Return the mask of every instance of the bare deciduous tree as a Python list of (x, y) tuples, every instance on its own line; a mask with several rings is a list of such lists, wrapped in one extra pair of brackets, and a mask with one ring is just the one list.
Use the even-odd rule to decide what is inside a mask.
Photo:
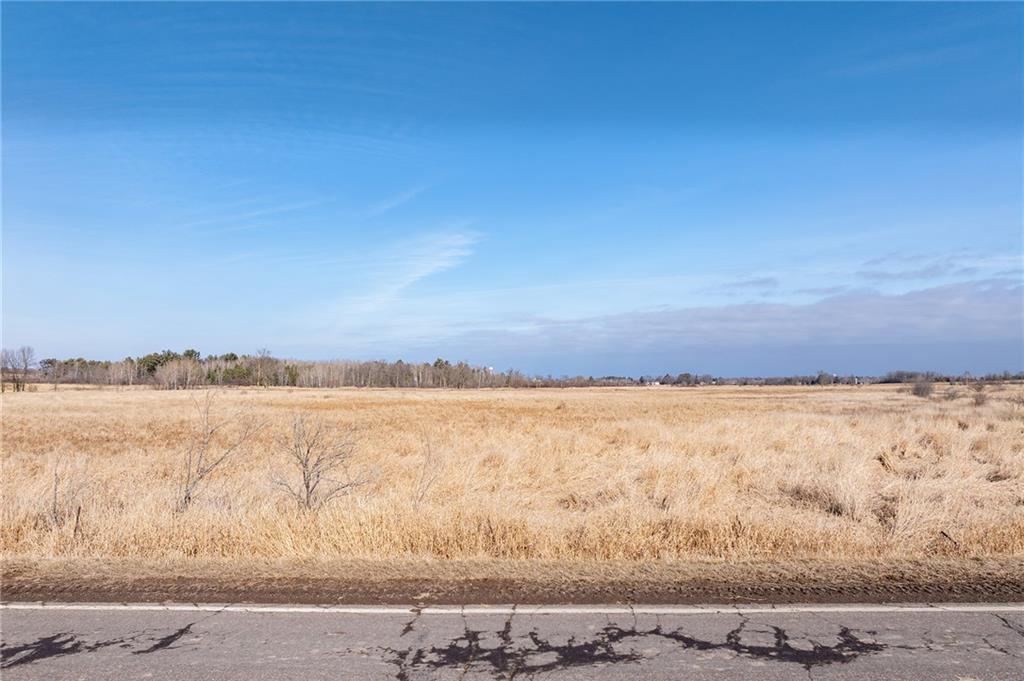
[(286, 457), (299, 474), (297, 482), (283, 477), (274, 478), (274, 482), (285, 490), (303, 510), (315, 510), (334, 499), (348, 492), (363, 482), (354, 479), (348, 474), (347, 465), (356, 448), (353, 429), (349, 428), (339, 430), (329, 428), (320, 420), (310, 420), (300, 414), (293, 418), (291, 432), (278, 438), (278, 451)]
[(14, 367), (15, 363), (14, 358), (14, 353), (4, 348), (0, 353), (0, 391), (5, 390), (8, 382), (11, 382), (16, 392), (18, 389), (18, 385)]
[(211, 414), (215, 399), (215, 391), (206, 391), (202, 399), (192, 398), (195, 410), (194, 432), (184, 456), (181, 485), (176, 508), (181, 513), (189, 507), (209, 475), (222, 466), (246, 444), (260, 429), (261, 425), (248, 415), (237, 413), (217, 422)]
[(4, 349), (0, 355), (0, 368), (2, 368), (2, 378), (11, 381), (15, 392), (24, 390), (29, 374), (36, 365), (35, 350), (30, 346), (23, 346), (14, 351)]
[(257, 349), (255, 366), (256, 368), (256, 385), (267, 387), (269, 384), (269, 372), (270, 368), (274, 362), (271, 352), (266, 348)]

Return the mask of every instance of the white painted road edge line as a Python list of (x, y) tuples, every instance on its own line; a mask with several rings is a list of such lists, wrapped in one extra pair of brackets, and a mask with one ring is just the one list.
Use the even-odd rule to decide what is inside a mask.
[(0, 602), (0, 610), (112, 611), (214, 612), (303, 614), (404, 615), (417, 612), (421, 615), (578, 615), (597, 614), (648, 615), (770, 614), (823, 613), (914, 613), (973, 612), (984, 613), (1001, 612), (1024, 613), (1024, 603), (1008, 604), (908, 604), (902, 605), (842, 604), (794, 605), (777, 606), (761, 605), (658, 606), (654, 605), (621, 606), (617, 605), (574, 606), (513, 605), (426, 606), (421, 608), (410, 606), (336, 606), (251, 604), (121, 603)]

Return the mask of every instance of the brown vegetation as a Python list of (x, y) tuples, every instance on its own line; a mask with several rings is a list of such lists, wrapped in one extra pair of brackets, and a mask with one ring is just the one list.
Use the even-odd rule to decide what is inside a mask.
[[(984, 404), (964, 396), (920, 399), (895, 386), (772, 388), (667, 388), (455, 391), (264, 389), (224, 389), (212, 402), (210, 418), (197, 424), (210, 452), (232, 451), (181, 504), (183, 465), (196, 442), (196, 403), (205, 393), (112, 388), (8, 393), (3, 396), (3, 522), (0, 544), (6, 559), (109, 558), (149, 560), (502, 559), (543, 561), (844, 560), (1024, 556), (1024, 403), (1019, 385), (989, 386)], [(279, 482), (319, 472), (324, 484), (304, 503), (307, 477), (286, 491)], [(302, 462), (307, 442), (323, 443)], [(349, 469), (343, 478), (333, 475), (336, 463)], [(358, 478), (360, 485), (324, 496)]]

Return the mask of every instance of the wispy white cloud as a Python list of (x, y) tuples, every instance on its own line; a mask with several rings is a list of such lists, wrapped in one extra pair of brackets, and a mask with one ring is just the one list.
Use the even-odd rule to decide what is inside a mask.
[(480, 234), (463, 226), (454, 228), (423, 234), (394, 243), (388, 249), (366, 255), (357, 281), (352, 283), (361, 293), (346, 296), (330, 304), (327, 311), (317, 310), (317, 316), (325, 315), (329, 326), (349, 328), (358, 325), (369, 327), (380, 324), (387, 324), (386, 311), (399, 301), (406, 290), (425, 279), (456, 267), (473, 253), (473, 248), (480, 239)]
[(875, 282), (921, 280), (936, 280), (954, 278), (982, 278), (992, 276), (998, 276), (996, 272), (1014, 262), (1014, 258), (1001, 255), (962, 252), (940, 256), (931, 256), (924, 254), (891, 255), (873, 258), (865, 262), (863, 268), (856, 271), (855, 275), (859, 278)]
[(991, 46), (992, 36), (991, 28), (994, 23), (1018, 21), (1019, 17), (1010, 7), (1003, 12), (988, 7), (987, 10), (970, 15), (963, 12), (930, 22), (924, 22), (910, 30), (875, 41), (864, 40), (858, 49), (849, 54), (845, 63), (832, 70), (832, 75), (851, 77), (873, 76), (938, 67), (975, 58)]
[(397, 245), (396, 250), (397, 263), (390, 265), (387, 270), (381, 271), (380, 290), (384, 298), (394, 296), (417, 282), (430, 276), (453, 268), (473, 253), (473, 247), (480, 239), (480, 235), (476, 232), (464, 229), (453, 229), (415, 237)]
[[(873, 281), (934, 279), (949, 275), (955, 271), (949, 263), (937, 263), (923, 267), (911, 269), (889, 270), (877, 269), (857, 271), (857, 276)], [(973, 275), (977, 271), (972, 269), (969, 273)]]
[(370, 205), (365, 212), (365, 217), (376, 217), (387, 213), (411, 201), (427, 189), (425, 185), (411, 188), (407, 190), (381, 200)]
[(319, 205), (321, 201), (303, 201), (297, 202), (280, 204), (246, 211), (218, 215), (179, 224), (177, 229), (192, 229), (198, 227), (214, 227), (210, 232), (222, 232), (239, 231), (253, 227), (250, 222), (272, 216), (299, 211)]
[(940, 66), (974, 57), (984, 49), (985, 44), (981, 42), (971, 42), (923, 49), (894, 51), (863, 60), (863, 61), (833, 70), (833, 75), (851, 77), (864, 77)]
[(728, 296), (740, 294), (758, 293), (765, 295), (775, 291), (780, 285), (779, 279), (774, 276), (758, 276), (729, 281), (702, 289), (701, 293), (724, 294)]
[(258, 254), (252, 251), (247, 251), (227, 255), (214, 259), (212, 262), (214, 266), (221, 266), (244, 262), (252, 260), (258, 257)]
[(834, 285), (836, 286), (813, 287), (801, 288), (796, 290), (796, 293), (822, 297), (823, 296), (832, 296), (849, 291), (849, 287), (844, 285)]

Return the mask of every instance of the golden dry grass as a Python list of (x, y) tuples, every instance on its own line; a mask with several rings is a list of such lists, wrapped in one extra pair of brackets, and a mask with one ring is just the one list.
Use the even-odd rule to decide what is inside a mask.
[[(976, 406), (966, 392), (957, 400), (915, 398), (897, 387), (493, 390), (473, 391), (242, 389), (221, 392), (214, 407), (221, 415), (242, 408), (266, 423), (256, 440), (215, 475), (188, 511), (174, 512), (181, 459), (194, 414), (193, 393), (132, 389), (50, 390), (3, 395), (3, 520), (0, 548), (7, 559), (74, 558), (289, 560), (426, 558), (595, 561), (816, 559), (825, 561), (1024, 555), (1024, 412), (1020, 385), (989, 388), (987, 404)], [(271, 481), (288, 464), (273, 448), (274, 436), (288, 428), (294, 413), (304, 413), (359, 432), (353, 470), (369, 482), (316, 513), (301, 512)], [(51, 513), (56, 468), (58, 514)]]

